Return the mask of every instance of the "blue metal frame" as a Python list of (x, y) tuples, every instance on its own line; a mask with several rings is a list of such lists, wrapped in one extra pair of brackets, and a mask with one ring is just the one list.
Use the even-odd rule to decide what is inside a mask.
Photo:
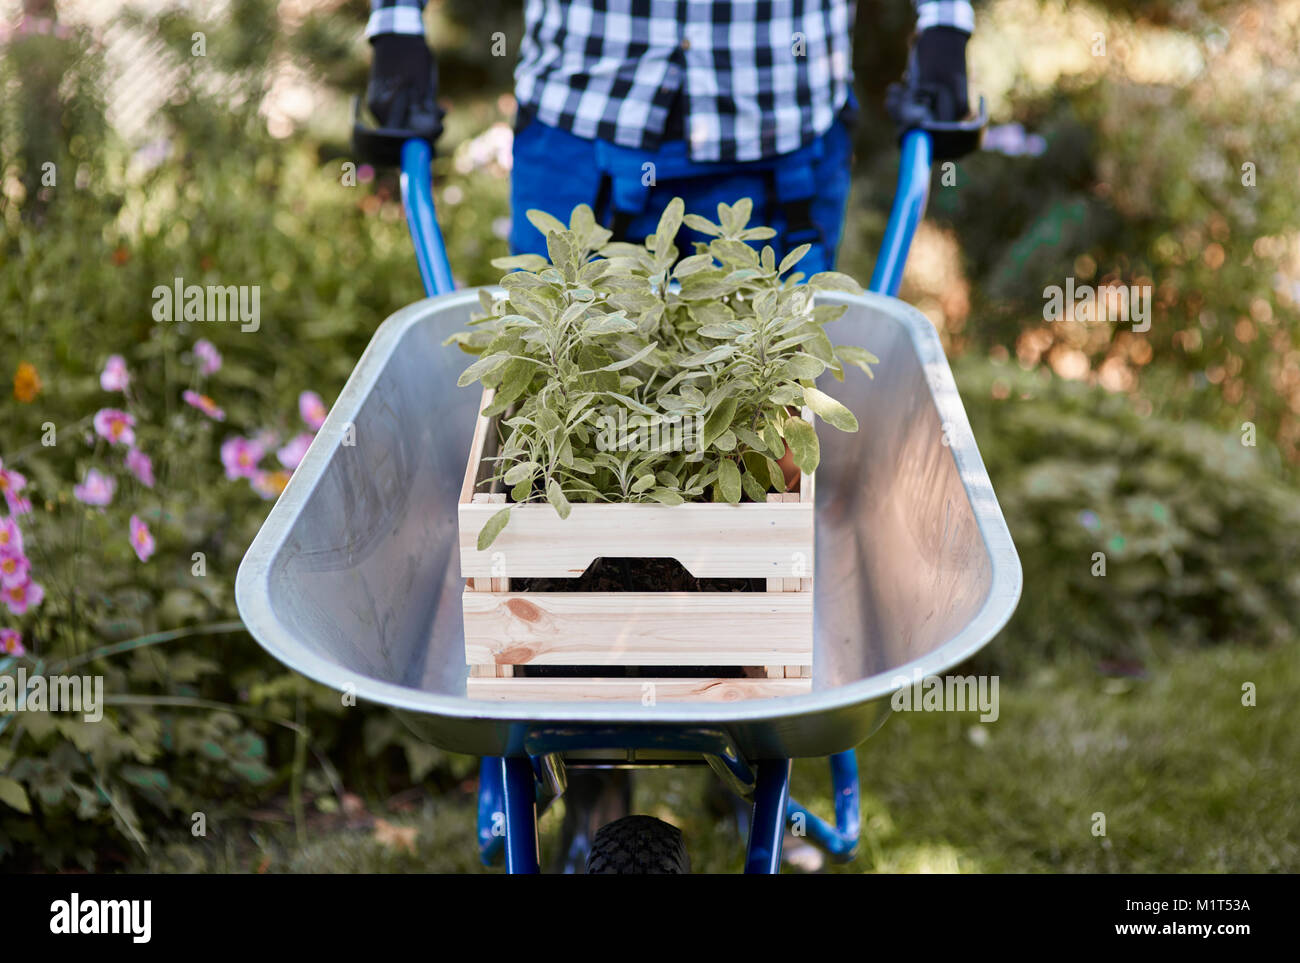
[(426, 292), (430, 296), (452, 292), (455, 286), (444, 242), (437, 221), (432, 192), (431, 166), (432, 150), (428, 141), (412, 138), (403, 144), (401, 155), (401, 190), (403, 202), (421, 276)]
[[(724, 732), (697, 729), (633, 730), (583, 728), (571, 730), (543, 728), (530, 734), (524, 755), (481, 759), (478, 807), (478, 844), (483, 865), (493, 865), (504, 855), (507, 873), (528, 874), (540, 872), (537, 820), (538, 775), (534, 758), (568, 749), (673, 750), (700, 753), (736, 788), (752, 789), (753, 805), (745, 868), (746, 873), (779, 873), (784, 829), (789, 822), (837, 861), (849, 861), (856, 855), (860, 829), (859, 779), (855, 752), (850, 750), (830, 756), (836, 824), (829, 824), (789, 797), (791, 759), (763, 760), (751, 769)], [(932, 154), (931, 136), (919, 128), (904, 135), (896, 194), (869, 289), (892, 296), (898, 292), (908, 252), (928, 201)], [(427, 140), (406, 140), (401, 153), (401, 192), (423, 284), (429, 296), (454, 291), (454, 281), (434, 208), (430, 167), (433, 153)]]
[(932, 155), (932, 144), (930, 134), (915, 128), (904, 135), (896, 193), (880, 250), (868, 290), (892, 296), (896, 295), (900, 285), (904, 267), (914, 234), (924, 214), (929, 192)]

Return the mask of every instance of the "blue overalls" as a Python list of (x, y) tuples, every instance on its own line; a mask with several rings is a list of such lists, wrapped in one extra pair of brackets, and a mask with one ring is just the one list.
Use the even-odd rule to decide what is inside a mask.
[[(513, 148), (511, 252), (546, 255), (545, 239), (523, 216), (528, 209), (541, 209), (566, 223), (573, 208), (586, 203), (595, 211), (598, 221), (614, 230), (616, 239), (639, 242), (654, 231), (664, 207), (675, 195), (683, 197), (687, 211), (715, 220), (718, 202), (732, 204), (744, 196), (755, 201), (751, 225), (767, 225), (778, 231), (771, 243), (779, 261), (788, 251), (806, 242), (814, 246), (797, 268), (806, 275), (833, 268), (842, 232), (849, 187), (852, 140), (847, 117), (854, 107), (852, 102), (825, 134), (800, 150), (755, 162), (692, 162), (685, 140), (665, 140), (658, 150), (630, 149), (602, 140), (588, 140), (528, 118), (518, 125)], [(689, 243), (709, 240), (685, 227), (677, 242), (684, 253), (690, 253)]]

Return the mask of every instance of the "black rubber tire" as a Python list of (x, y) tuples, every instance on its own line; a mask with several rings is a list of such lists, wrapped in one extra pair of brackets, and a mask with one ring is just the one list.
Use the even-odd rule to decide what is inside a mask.
[(680, 830), (656, 818), (643, 815), (629, 815), (607, 824), (596, 833), (587, 862), (587, 874), (630, 874), (639, 875), (690, 874), (690, 863), (683, 837)]

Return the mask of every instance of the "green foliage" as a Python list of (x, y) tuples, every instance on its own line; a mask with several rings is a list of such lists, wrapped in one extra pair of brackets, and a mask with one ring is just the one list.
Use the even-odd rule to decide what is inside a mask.
[[(94, 91), (98, 57), (87, 34), (7, 37), (0, 75), (6, 93), (0, 125), (8, 187), (0, 196), (0, 459), (25, 476), (34, 511), (17, 517), (45, 601), (18, 617), (0, 605), (0, 627), (21, 629), (27, 656), (0, 658), (0, 673), (102, 675), (108, 704), (97, 724), (68, 713), (0, 712), (0, 866), (113, 869), (191, 833), (191, 813), (205, 813), (211, 843), (230, 838), (252, 809), (288, 809), (299, 826), (303, 807), (336, 805), (342, 791), (382, 797), (413, 782), (444, 789), (467, 775), (472, 762), (431, 749), (379, 707), (343, 707), (337, 693), (306, 682), (271, 659), (241, 630), (232, 593), (236, 567), (269, 506), (246, 482), (224, 478), (218, 449), (230, 435), (269, 433), (284, 441), (302, 429), (294, 399), (306, 388), (332, 400), (377, 326), (391, 312), (420, 296), (419, 278), (391, 180), (344, 185), (340, 160), (322, 160), (316, 141), (272, 139), (258, 113), (267, 51), (284, 43), (272, 3), (251, 3), (219, 24), (176, 17), (146, 23), (181, 61), (180, 84), (148, 149), (134, 152), (106, 127)], [(151, 291), (177, 277), (189, 284), (247, 284), (261, 288), (261, 325), (255, 332), (220, 323), (154, 323)], [(124, 470), (123, 450), (91, 435), (90, 420), (98, 407), (123, 407), (136, 418), (137, 444), (152, 460), (156, 484), (148, 488)], [(476, 235), (453, 235), (453, 262), (472, 265), (466, 250), (505, 249), (486, 227), (505, 208), (499, 182), (500, 201), (483, 205)], [(102, 510), (77, 503), (72, 491), (92, 467), (117, 481), (113, 502)], [(127, 395), (102, 391), (98, 375), (112, 354), (122, 355), (132, 378)], [(131, 550), (126, 519), (134, 513), (150, 526), (157, 551), (144, 563)], [(216, 376), (200, 378), (192, 349), (200, 337), (213, 342), (225, 360)], [(29, 402), (10, 393), (18, 362), (32, 363), (43, 385)], [(181, 401), (186, 388), (209, 394), (226, 415), (219, 424)], [(439, 183), (471, 192), (483, 171), (458, 172)], [(190, 58), (191, 29), (207, 31), (209, 58)], [(41, 188), (42, 162), (57, 163), (57, 185)], [(47, 422), (56, 428), (56, 443), (42, 443)], [(213, 68), (229, 81), (214, 93)], [(203, 553), (205, 574), (196, 574), (195, 552)]]
[[(803, 406), (842, 431), (857, 431), (856, 418), (840, 403), (812, 385), (825, 370), (843, 379), (843, 360), (869, 371), (876, 358), (858, 347), (837, 352), (822, 327), (845, 313), (844, 305), (814, 305), (817, 290), (861, 290), (848, 276), (826, 271), (805, 280), (794, 268), (809, 248), (805, 244), (778, 263), (772, 248), (751, 246), (775, 235), (769, 227), (748, 227), (752, 201), (718, 205), (718, 224), (685, 211), (680, 197), (669, 204), (655, 231), (642, 245), (614, 241), (584, 204), (573, 211), (568, 227), (541, 211), (529, 211), (529, 219), (547, 238), (549, 259), (528, 255), (498, 259), (493, 265), (512, 271), (500, 281), (507, 295), (499, 300), (484, 291), (474, 329), (447, 339), (480, 357), (459, 377), (461, 387), (479, 381), (496, 392), (483, 414), (502, 416), (502, 444), (490, 479), (508, 486), (514, 504), (545, 499), (565, 518), (573, 501), (655, 501), (669, 506), (706, 497), (732, 504), (786, 489), (779, 462), (788, 447), (799, 470), (813, 472), (820, 456), (814, 429), (794, 413)], [(683, 224), (713, 239), (682, 259), (674, 241)], [(509, 507), (492, 518), (479, 537), (479, 550), (486, 548), (509, 521)], [(684, 437), (681, 443), (663, 437), (675, 429)]]
[(958, 377), (979, 445), (1022, 560), (1026, 583), (1019, 608), (1003, 640), (986, 653), (990, 659), (1014, 663), (1030, 653), (1057, 655), (1066, 650), (1084, 650), (1100, 658), (1127, 659), (1149, 655), (1152, 638), (1193, 646), (1213, 643), (1274, 642), (1293, 639), (1300, 611), (1300, 500), (1263, 449), (1244, 445), (1242, 432), (1221, 433), (1203, 425), (1137, 415), (1122, 397), (973, 360), (958, 365)]

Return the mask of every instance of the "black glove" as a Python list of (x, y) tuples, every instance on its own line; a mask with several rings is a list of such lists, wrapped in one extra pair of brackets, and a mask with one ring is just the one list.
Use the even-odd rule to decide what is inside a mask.
[(967, 88), (966, 47), (969, 35), (962, 30), (945, 26), (933, 26), (919, 33), (914, 46), (916, 82), (920, 91), (929, 95), (932, 107), (932, 119), (943, 122), (957, 121), (965, 118), (969, 111)]
[(370, 78), (366, 94), (367, 106), (382, 128), (400, 129), (435, 141), (441, 132), (441, 112), (436, 103), (437, 89), (436, 62), (423, 36), (410, 34), (380, 34), (371, 39), (373, 53)]

